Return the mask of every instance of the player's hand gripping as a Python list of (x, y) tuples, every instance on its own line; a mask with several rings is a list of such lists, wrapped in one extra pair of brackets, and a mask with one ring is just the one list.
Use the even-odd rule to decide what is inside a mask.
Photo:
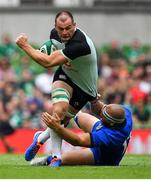
[(52, 116), (46, 112), (42, 113), (42, 119), (45, 124), (49, 127), (53, 129), (56, 129), (61, 125), (59, 124), (60, 120), (57, 114), (56, 114), (53, 116)]
[(26, 47), (24, 46), (28, 45), (28, 38), (26, 34), (23, 33), (19, 35), (16, 39), (16, 44), (21, 48)]

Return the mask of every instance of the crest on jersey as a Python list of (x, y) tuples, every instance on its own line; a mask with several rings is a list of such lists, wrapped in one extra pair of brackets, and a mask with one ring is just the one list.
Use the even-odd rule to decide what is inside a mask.
[(97, 131), (101, 129), (103, 126), (103, 124), (99, 124), (96, 128)]

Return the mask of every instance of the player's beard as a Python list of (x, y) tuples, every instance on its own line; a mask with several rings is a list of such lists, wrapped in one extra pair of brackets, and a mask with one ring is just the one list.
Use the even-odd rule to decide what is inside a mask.
[(61, 38), (62, 42), (66, 42), (70, 40), (71, 38), (72, 37), (67, 37), (65, 38)]

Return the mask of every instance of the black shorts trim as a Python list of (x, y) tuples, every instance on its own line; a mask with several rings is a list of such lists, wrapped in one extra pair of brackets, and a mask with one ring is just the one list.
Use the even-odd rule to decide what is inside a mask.
[(91, 96), (85, 92), (79, 87), (71, 81), (71, 79), (65, 74), (66, 73), (62, 70), (61, 65), (56, 71), (54, 75), (53, 82), (57, 81), (58, 80), (66, 82), (69, 86), (71, 86), (73, 90), (73, 94), (69, 102), (69, 104), (77, 110), (81, 110), (83, 106), (87, 104), (88, 101), (93, 101), (96, 97)]

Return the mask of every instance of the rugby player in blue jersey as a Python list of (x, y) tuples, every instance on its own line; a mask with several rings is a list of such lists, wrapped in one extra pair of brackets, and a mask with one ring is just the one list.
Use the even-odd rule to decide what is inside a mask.
[[(101, 118), (99, 119), (93, 116), (86, 113), (79, 112), (75, 118), (75, 121), (80, 128), (84, 130), (84, 132), (79, 134), (79, 135), (66, 128), (65, 128), (58, 123), (57, 122), (58, 117), (51, 116), (47, 112), (43, 113), (42, 117), (47, 126), (53, 129), (60, 136), (65, 140), (75, 146), (89, 147), (85, 148), (64, 153), (63, 152), (62, 159), (62, 165), (106, 165), (117, 166), (120, 162), (126, 151), (129, 142), (132, 129), (132, 114), (130, 110), (126, 107), (121, 105), (115, 104), (109, 104), (107, 105), (99, 101), (100, 110), (99, 114)], [(48, 157), (36, 158), (32, 160), (31, 165), (48, 165), (53, 160), (52, 155)]]

